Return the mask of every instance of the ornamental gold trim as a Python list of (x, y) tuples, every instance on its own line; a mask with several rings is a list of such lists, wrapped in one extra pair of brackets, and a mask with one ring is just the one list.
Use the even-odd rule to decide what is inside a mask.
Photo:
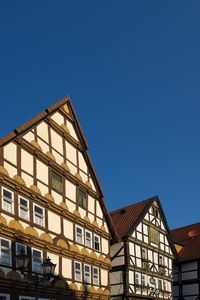
[(73, 244), (70, 246), (70, 250), (73, 252), (80, 253), (80, 250), (78, 246), (74, 244)]
[(23, 178), (18, 175), (14, 175), (16, 176), (13, 176), (13, 179), (22, 185), (26, 186), (26, 184)]
[(27, 228), (26, 226), (24, 233), (25, 231), (25, 234), (38, 238), (39, 238), (39, 235), (36, 229), (30, 226), (28, 226)]
[(90, 293), (96, 293), (96, 289), (92, 286), (90, 286), (88, 290), (89, 290)]
[(70, 134), (70, 130), (69, 129), (65, 124), (61, 124), (61, 127), (66, 133)]
[(6, 168), (4, 168), (1, 164), (0, 167), (0, 173), (4, 174), (5, 175), (9, 176), (9, 174)]
[(81, 254), (82, 254), (89, 257), (90, 256), (89, 252), (86, 248), (82, 248), (81, 250)]
[(97, 288), (96, 292), (99, 294), (103, 294), (103, 290), (101, 288)]
[(73, 214), (79, 217), (81, 217), (80, 213), (78, 212), (80, 211), (74, 210)]
[(40, 194), (41, 196), (41, 192), (39, 188), (35, 185), (31, 185), (30, 188), (30, 189), (36, 193)]
[(50, 201), (54, 202), (54, 199), (52, 195), (48, 193), (46, 195), (45, 193), (45, 198), (46, 198)]
[(90, 223), (91, 223), (91, 222), (88, 216), (85, 216), (84, 219), (86, 221)]
[(65, 202), (60, 202), (60, 204), (59, 205), (63, 208), (67, 210), (68, 210), (68, 207)]
[(104, 262), (104, 258), (103, 255), (100, 254), (98, 257), (98, 260), (102, 261), (103, 262)]
[(75, 175), (75, 177), (79, 180), (83, 182), (81, 175), (77, 172)]
[(95, 220), (92, 222), (92, 226), (93, 225), (97, 227), (99, 227), (97, 222)]
[(64, 104), (62, 107), (64, 111), (68, 114), (70, 114), (69, 109), (67, 105), (68, 104)]
[(70, 172), (70, 170), (67, 164), (63, 162), (61, 163), (62, 169), (63, 167), (66, 171)]
[(69, 286), (70, 289), (74, 290), (78, 290), (78, 288), (76, 284), (72, 282)]
[(39, 238), (42, 240), (47, 242), (53, 244), (53, 241), (51, 236), (47, 233), (42, 233)]
[(103, 224), (100, 228), (102, 230), (106, 232), (106, 229)]
[(48, 157), (49, 158), (56, 162), (56, 160), (53, 154), (49, 151), (47, 151), (46, 154)]
[(107, 257), (106, 259), (105, 257), (105, 263), (110, 264), (111, 264), (111, 260)]
[(0, 224), (7, 226), (7, 222), (6, 218), (1, 215), (0, 218)]
[(107, 289), (106, 288), (103, 292), (103, 295), (110, 296), (110, 291)]
[(92, 185), (91, 185), (90, 181), (87, 180), (85, 183), (88, 187), (92, 189)]
[(58, 246), (64, 249), (67, 249), (68, 251), (69, 247), (68, 245), (63, 239), (59, 239), (56, 244)]
[(90, 253), (90, 257), (93, 259), (97, 259), (97, 256), (95, 252), (91, 251)]
[(6, 278), (9, 279), (16, 281), (21, 281), (22, 279), (19, 273), (15, 271), (9, 271), (7, 274)]
[(8, 223), (8, 227), (14, 229), (18, 231), (20, 231), (24, 233), (24, 229), (22, 225), (19, 221), (13, 220), (12, 220)]
[(32, 140), (31, 143), (35, 148), (41, 151), (42, 151), (42, 149), (40, 145), (34, 140)]

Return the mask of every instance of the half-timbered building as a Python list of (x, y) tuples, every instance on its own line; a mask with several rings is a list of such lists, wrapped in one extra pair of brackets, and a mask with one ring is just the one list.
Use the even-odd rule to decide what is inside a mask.
[(171, 299), (172, 295), (172, 260), (174, 256), (174, 248), (169, 237), (169, 232), (165, 216), (158, 197), (152, 198), (111, 212), (111, 217), (120, 240), (111, 246), (111, 254), (112, 268), (110, 274), (111, 294), (113, 299), (117, 300), (124, 299)]
[(190, 300), (200, 300), (200, 223), (196, 223), (194, 224), (172, 230), (170, 234), (175, 244), (178, 254), (177, 258), (174, 262), (173, 267), (173, 288), (174, 292), (173, 294), (175, 300), (181, 299)]
[[(66, 97), (48, 108), (28, 122), (0, 139), (0, 191), (1, 195), (0, 208), (0, 300), (66, 299), (106, 299), (110, 297), (108, 273), (111, 265), (109, 240), (115, 235), (111, 219), (105, 205), (103, 193), (91, 162), (88, 152), (88, 146), (79, 123), (70, 98)], [(47, 262), (47, 256), (55, 266), (55, 272), (51, 279), (42, 272), (43, 262)], [(27, 267), (20, 271), (18, 266), (20, 255), (26, 258)]]

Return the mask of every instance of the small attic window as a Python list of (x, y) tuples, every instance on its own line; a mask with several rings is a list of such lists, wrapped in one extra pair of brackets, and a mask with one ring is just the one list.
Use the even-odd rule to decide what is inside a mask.
[(158, 218), (159, 217), (159, 213), (157, 208), (153, 206), (152, 206), (151, 210), (153, 215)]
[(63, 181), (62, 176), (61, 176), (56, 172), (53, 170), (51, 170), (51, 187), (55, 190), (60, 193), (62, 193), (63, 189)]

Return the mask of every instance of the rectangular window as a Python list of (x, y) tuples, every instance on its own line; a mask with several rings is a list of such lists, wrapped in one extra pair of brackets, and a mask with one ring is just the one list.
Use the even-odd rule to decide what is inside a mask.
[(158, 289), (161, 290), (162, 290), (162, 282), (159, 278), (158, 283)]
[(100, 247), (100, 237), (99, 236), (94, 234), (94, 248), (96, 251), (100, 251), (101, 250)]
[(34, 249), (32, 249), (32, 271), (39, 273), (43, 272), (42, 271), (41, 265), (42, 261), (42, 251)]
[(159, 243), (159, 234), (157, 230), (152, 227), (150, 227), (150, 239), (152, 243), (157, 244)]
[(82, 281), (82, 274), (81, 267), (81, 263), (77, 262), (74, 262), (74, 267), (75, 277), (75, 281)]
[(36, 224), (41, 225), (39, 226), (44, 226), (44, 208), (41, 207), (35, 204), (33, 206), (34, 222)]
[(76, 242), (80, 244), (84, 244), (84, 241), (83, 228), (76, 226)]
[(165, 281), (163, 281), (163, 290), (166, 291), (167, 291), (167, 282)]
[(23, 244), (20, 243), (16, 243), (16, 253), (17, 255), (21, 253), (21, 251), (24, 251), (25, 254), (27, 254), (27, 246)]
[(63, 181), (62, 176), (57, 173), (53, 170), (51, 170), (51, 184), (52, 188), (59, 192), (60, 193), (64, 192), (63, 191)]
[(145, 260), (147, 259), (147, 249), (143, 248), (142, 249), (142, 259)]
[(79, 190), (78, 193), (78, 203), (79, 207), (80, 207), (84, 209), (88, 208), (87, 207), (87, 198), (86, 193), (81, 190)]
[(19, 199), (19, 217), (26, 220), (29, 220), (29, 201), (26, 199), (20, 196)]
[(139, 285), (139, 274), (137, 273), (135, 273), (135, 284), (138, 285)]
[(146, 284), (146, 280), (145, 275), (142, 275), (141, 282), (142, 282), (142, 286), (145, 286)]
[(3, 187), (2, 202), (2, 209), (8, 212), (13, 213), (14, 213), (14, 201), (13, 192), (10, 191), (4, 188)]
[(161, 255), (159, 255), (159, 265), (162, 266), (164, 265), (164, 257)]
[(99, 268), (93, 267), (93, 285), (99, 285)]
[(85, 233), (85, 246), (91, 248), (92, 248), (92, 236), (91, 232), (90, 232), (86, 230)]
[(84, 282), (87, 283), (91, 283), (91, 266), (87, 265), (84, 265)]
[(6, 265), (10, 266), (11, 264), (11, 241), (1, 238), (0, 239), (0, 263)]
[(10, 295), (6, 294), (4, 294), (0, 293), (0, 300), (10, 300)]

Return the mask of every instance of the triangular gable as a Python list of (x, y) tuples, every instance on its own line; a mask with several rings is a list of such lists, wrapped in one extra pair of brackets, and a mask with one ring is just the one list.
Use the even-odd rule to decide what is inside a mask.
[[(103, 196), (103, 192), (102, 190), (95, 171), (88, 153), (88, 146), (77, 117), (71, 101), (69, 95), (52, 105), (48, 108), (23, 125), (17, 128), (7, 135), (0, 139), (0, 148), (4, 146), (13, 148), (14, 143), (11, 142), (16, 139), (24, 138), (30, 143), (34, 144), (35, 147), (40, 148), (40, 142), (45, 149), (43, 150), (47, 150), (48, 146), (46, 142), (47, 149), (45, 146), (45, 135), (44, 133), (47, 129), (46, 124), (49, 122), (59, 127), (59, 130), (63, 131), (63, 134), (68, 134), (68, 139), (66, 139), (67, 146), (70, 148), (71, 146), (71, 156), (69, 160), (73, 158), (73, 143), (77, 143), (80, 149), (78, 156), (83, 170), (82, 174), (77, 174), (81, 176), (81, 181), (85, 170), (88, 165), (89, 173), (89, 177), (91, 179), (88, 183), (92, 189), (98, 193), (100, 201), (100, 207), (107, 221), (113, 236), (115, 237), (115, 234), (111, 219), (107, 210)], [(37, 128), (35, 129), (42, 134), (41, 140), (37, 142), (32, 139), (33, 132), (33, 128)], [(52, 130), (51, 134), (55, 143), (55, 150), (56, 150), (56, 144), (60, 145), (60, 141), (58, 136), (53, 128), (49, 128)], [(55, 152), (52, 157), (56, 160), (54, 156), (56, 156), (59, 161), (59, 156)], [(52, 153), (49, 154), (48, 151), (45, 151), (46, 154), (52, 155)], [(85, 175), (84, 182), (87, 180)], [(71, 164), (73, 167), (73, 160)], [(13, 152), (10, 148), (9, 151)]]

